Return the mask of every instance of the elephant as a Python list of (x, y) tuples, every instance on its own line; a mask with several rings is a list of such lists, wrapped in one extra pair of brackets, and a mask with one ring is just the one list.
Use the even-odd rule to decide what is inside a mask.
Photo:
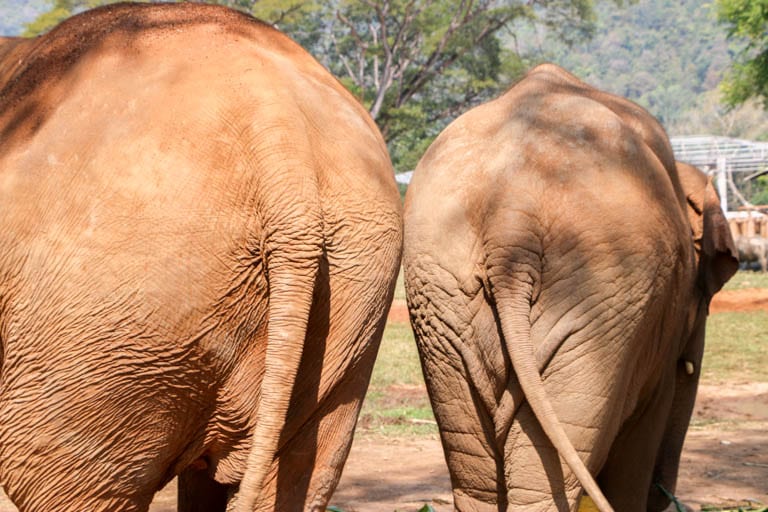
[(338, 483), (383, 331), (402, 254), (402, 205), (384, 140), (370, 116), (353, 95), (302, 48), (273, 27), (222, 6), (187, 4), (115, 4), (76, 15), (46, 34), (30, 40), (7, 38), (0, 41), (0, 112), (0, 484), (22, 512), (85, 511), (146, 511), (155, 492), (179, 474), (179, 510), (323, 510)]
[(735, 237), (735, 244), (741, 263), (746, 264), (748, 268), (752, 263), (758, 263), (760, 269), (764, 274), (768, 269), (768, 240), (759, 236), (740, 235)]
[(409, 313), (452, 484), (455, 508), (460, 511), (573, 511), (585, 490), (601, 511), (659, 511), (670, 503), (665, 491), (674, 493), (680, 452), (693, 406), (701, 364), (705, 322), (711, 297), (734, 274), (738, 265), (728, 225), (711, 181), (699, 169), (676, 162), (664, 129), (649, 113), (628, 100), (597, 90), (552, 63), (535, 67), (500, 97), (465, 112), (442, 131), (418, 163), (405, 198), (403, 267)]

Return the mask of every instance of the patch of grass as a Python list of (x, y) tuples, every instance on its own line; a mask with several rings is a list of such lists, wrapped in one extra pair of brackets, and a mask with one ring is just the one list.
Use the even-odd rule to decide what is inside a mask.
[(370, 432), (390, 436), (432, 435), (437, 433), (437, 428), (427, 394), (416, 346), (410, 326), (406, 323), (392, 322), (386, 326), (378, 357), (373, 372), (369, 390), (364, 402), (359, 421), (359, 428), (364, 432)]
[(707, 323), (707, 334), (703, 366), (702, 382), (740, 381), (768, 381), (768, 331), (768, 313), (763, 311), (743, 312), (721, 313), (710, 316)]
[[(437, 434), (438, 430), (432, 411), (425, 392), (419, 396), (412, 396), (405, 399), (398, 405), (391, 404), (389, 400), (379, 392), (369, 393), (363, 406), (358, 425), (363, 432), (396, 437), (405, 437)], [(395, 393), (399, 391), (395, 389), (390, 391)]]
[(765, 273), (746, 270), (739, 270), (725, 285), (723, 290), (737, 290), (751, 288), (768, 288), (768, 273)]
[(380, 389), (394, 385), (404, 385), (408, 386), (417, 385), (423, 386), (424, 382), (415, 341), (409, 323), (391, 322), (386, 325), (382, 341), (371, 379), (371, 388)]
[(396, 285), (394, 293), (394, 300), (399, 301), (405, 301), (406, 297), (404, 283), (404, 275), (402, 267), (401, 267), (397, 278)]
[(701, 508), (702, 512), (768, 512), (768, 507), (766, 507), (760, 502), (749, 500), (737, 504), (720, 506), (721, 505), (702, 505)]

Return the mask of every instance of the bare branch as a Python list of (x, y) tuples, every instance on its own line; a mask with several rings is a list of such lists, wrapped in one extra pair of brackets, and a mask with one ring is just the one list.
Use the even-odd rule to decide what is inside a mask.
[[(378, 90), (380, 87), (380, 79), (378, 55), (374, 53), (373, 60), (373, 79), (374, 87)], [(369, 26), (374, 45), (377, 46), (378, 44), (378, 34), (375, 28), (372, 23)]]
[[(392, 83), (392, 74), (393, 52), (388, 40), (387, 21), (390, 6), (389, 0), (385, 0), (374, 8), (379, 22), (380, 40), (380, 44), (384, 52), (384, 60), (376, 92), (375, 98), (369, 111), (372, 117), (376, 119), (383, 105), (384, 98)], [(378, 70), (378, 58), (376, 62)]]
[(277, 20), (272, 21), (272, 25), (279, 27), (279, 25), (283, 23), (288, 16), (293, 13), (300, 10), (302, 6), (301, 4), (297, 4), (290, 7), (286, 10), (281, 11), (280, 15)]
[[(426, 63), (422, 66), (423, 72), (417, 74), (406, 87), (406, 91), (398, 101), (400, 105), (406, 101), (422, 88), (428, 79), (435, 75), (437, 72), (430, 72), (431, 68), (435, 65), (443, 54), (446, 47), (456, 31), (470, 21), (473, 17), (471, 11), (473, 3), (472, 0), (461, 0), (460, 4), (449, 25), (436, 47), (427, 59)], [(443, 69), (443, 66), (438, 69)]]
[[(338, 10), (336, 14), (337, 19), (343, 23), (350, 31), (351, 36), (353, 37), (359, 50), (358, 52), (357, 63), (358, 70), (356, 75), (351, 69), (351, 66), (347, 67), (348, 72), (360, 89), (360, 98), (363, 99), (365, 90), (365, 70), (366, 66), (365, 61), (369, 45), (358, 32), (353, 23)], [(337, 50), (340, 56), (341, 52), (337, 44)]]
[(346, 70), (349, 77), (357, 83), (356, 76), (350, 65), (349, 61), (346, 57), (341, 51), (337, 39), (332, 30), (330, 36), (339, 57)]
[(402, 105), (421, 90), (429, 80), (440, 73), (480, 43), (486, 38), (494, 33), (514, 18), (515, 14), (509, 14), (488, 25), (475, 37), (470, 45), (466, 45), (454, 53), (444, 60), (438, 60), (444, 55), (433, 52), (426, 66), (422, 66), (422, 71), (416, 74), (407, 85), (402, 95), (398, 100), (398, 106)]
[(732, 171), (728, 171), (726, 174), (727, 183), (732, 192), (743, 205), (747, 210), (759, 210), (741, 194), (736, 185), (733, 179)]

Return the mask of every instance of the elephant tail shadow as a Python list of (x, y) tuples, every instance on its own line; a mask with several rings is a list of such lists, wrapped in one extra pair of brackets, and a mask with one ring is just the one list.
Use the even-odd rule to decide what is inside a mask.
[(494, 287), (491, 279), (491, 292), (495, 301), (504, 341), (514, 370), (527, 401), (549, 440), (571, 469), (600, 512), (613, 512), (613, 508), (603, 494), (595, 480), (578, 454), (562, 426), (546, 393), (537, 363), (534, 347), (531, 337), (530, 308), (533, 286), (529, 284), (524, 285), (528, 290), (510, 290), (505, 287)]

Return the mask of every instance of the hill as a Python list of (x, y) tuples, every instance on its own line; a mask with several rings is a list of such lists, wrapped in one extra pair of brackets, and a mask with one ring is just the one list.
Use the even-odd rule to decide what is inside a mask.
[(658, 118), (672, 135), (700, 134), (704, 133), (768, 141), (768, 123), (764, 112), (753, 102), (729, 112), (721, 103), (718, 86), (740, 46), (738, 42), (726, 41), (726, 28), (716, 20), (714, 3), (697, 0), (639, 0), (619, 6), (612, 0), (596, 0), (597, 19), (594, 37), (588, 41), (568, 47), (549, 38), (543, 31), (528, 38), (517, 37), (517, 43), (531, 58), (556, 62), (592, 85), (638, 102)]

